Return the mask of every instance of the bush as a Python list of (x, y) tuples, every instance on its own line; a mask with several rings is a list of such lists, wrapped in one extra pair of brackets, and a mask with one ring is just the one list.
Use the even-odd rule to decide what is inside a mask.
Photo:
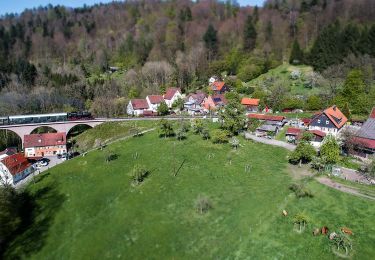
[(218, 129), (216, 129), (212, 131), (212, 136), (211, 138), (213, 143), (217, 144), (220, 143), (228, 143), (229, 140), (228, 135), (229, 135), (227, 131)]
[(209, 198), (205, 196), (199, 195), (195, 202), (195, 208), (197, 212), (197, 213), (202, 214), (206, 213), (212, 208), (212, 204)]
[(132, 178), (133, 184), (137, 185), (143, 182), (145, 179), (149, 174), (150, 173), (148, 169), (145, 167), (141, 165), (135, 165), (132, 171)]
[(110, 152), (106, 155), (105, 160), (107, 163), (111, 161), (116, 160), (118, 157), (118, 155), (112, 152)]
[(310, 189), (301, 184), (297, 184), (295, 183), (291, 185), (289, 187), (290, 191), (291, 190), (295, 193), (296, 197), (301, 198), (305, 197), (309, 197), (312, 198), (313, 196), (313, 195)]

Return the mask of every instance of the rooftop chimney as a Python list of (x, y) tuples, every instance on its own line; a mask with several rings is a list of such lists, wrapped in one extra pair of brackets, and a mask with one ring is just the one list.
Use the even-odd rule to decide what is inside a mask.
[(336, 111), (336, 105), (334, 105), (333, 108), (334, 111)]

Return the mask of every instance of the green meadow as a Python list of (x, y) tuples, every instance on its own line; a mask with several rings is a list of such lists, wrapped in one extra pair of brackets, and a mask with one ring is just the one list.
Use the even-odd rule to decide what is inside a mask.
[[(353, 229), (353, 249), (350, 255), (353, 259), (371, 259), (375, 254), (375, 228), (374, 224), (375, 202), (336, 191), (309, 179), (302, 180), (313, 194), (313, 198), (297, 198), (288, 186), (295, 181), (288, 171), (287, 151), (281, 148), (254, 143), (240, 138), (240, 148), (234, 151), (229, 144), (215, 144), (189, 132), (185, 140), (179, 141), (174, 138), (159, 138), (156, 130), (139, 137), (130, 138), (110, 144), (102, 150), (97, 150), (63, 163), (38, 177), (25, 188), (35, 198), (35, 208), (29, 226), (10, 243), (5, 252), (5, 258), (50, 259), (248, 259), (332, 259), (336, 257), (326, 235), (312, 236), (313, 228), (327, 226), (332, 231), (337, 231), (342, 227)], [(149, 170), (149, 174), (140, 185), (133, 185), (131, 172), (135, 165), (142, 165)], [(303, 233), (296, 232), (292, 217), (301, 211), (310, 219)], [(211, 208), (205, 213), (199, 213), (195, 205), (198, 197), (208, 198)], [(106, 163), (107, 154), (117, 154), (116, 159)], [(94, 128), (84, 135), (96, 136)], [(287, 210), (288, 216), (282, 216), (282, 210)]]

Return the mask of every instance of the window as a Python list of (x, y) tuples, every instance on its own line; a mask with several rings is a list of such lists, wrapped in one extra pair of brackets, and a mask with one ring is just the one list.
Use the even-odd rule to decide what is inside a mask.
[(322, 121), (319, 119), (316, 121), (319, 123)]
[(329, 121), (327, 119), (326, 122), (327, 126), (329, 123)]

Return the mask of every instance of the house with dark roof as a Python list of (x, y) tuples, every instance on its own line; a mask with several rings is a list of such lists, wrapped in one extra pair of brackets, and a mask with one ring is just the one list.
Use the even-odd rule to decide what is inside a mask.
[(335, 136), (341, 131), (348, 120), (344, 114), (339, 110), (339, 108), (334, 105), (334, 106), (328, 108), (323, 111), (316, 114), (311, 120), (308, 126), (309, 130), (318, 130), (323, 132), (327, 134), (331, 134)]
[(164, 103), (164, 99), (162, 95), (148, 95), (146, 98), (146, 100), (148, 104), (148, 110), (153, 112), (157, 112), (157, 110), (159, 106), (163, 101)]
[(169, 108), (172, 108), (173, 103), (179, 99), (181, 99), (183, 98), (182, 94), (181, 89), (177, 88), (168, 88), (166, 91), (166, 92), (163, 97), (164, 99), (164, 100)]
[(13, 147), (9, 147), (4, 150), (0, 152), (0, 160), (4, 159), (4, 158), (17, 153), (17, 148)]
[(149, 107), (148, 103), (146, 99), (133, 99), (129, 101), (127, 108), (127, 113), (128, 115), (137, 116), (143, 115), (143, 111), (149, 109)]
[(213, 91), (214, 94), (223, 94), (228, 91), (229, 91), (229, 86), (224, 83), (226, 82), (220, 81), (216, 81), (212, 83), (211, 83), (209, 87), (210, 90)]
[(355, 145), (356, 155), (366, 158), (368, 158), (372, 156), (374, 156), (375, 152), (375, 107), (374, 107), (369, 117), (359, 130), (357, 131), (355, 135), (352, 139), (353, 144)]
[(189, 114), (194, 114), (201, 113), (203, 109), (203, 104), (205, 97), (206, 99), (206, 94), (202, 92), (199, 92), (188, 95), (187, 97), (184, 104), (184, 108), (188, 111)]
[(24, 136), (24, 144), (25, 156), (29, 158), (31, 157), (35, 157), (54, 156), (58, 154), (63, 154), (67, 152), (66, 141), (66, 132), (58, 132), (56, 133), (32, 134)]
[(4, 157), (0, 162), (0, 178), (2, 183), (5, 184), (9, 184), (14, 185), (26, 177), (34, 171), (34, 169), (32, 165), (23, 154), (19, 153)]
[(259, 105), (260, 99), (248, 98), (244, 97), (243, 99), (242, 97), (241, 103), (246, 109), (247, 112), (255, 113), (259, 111)]

